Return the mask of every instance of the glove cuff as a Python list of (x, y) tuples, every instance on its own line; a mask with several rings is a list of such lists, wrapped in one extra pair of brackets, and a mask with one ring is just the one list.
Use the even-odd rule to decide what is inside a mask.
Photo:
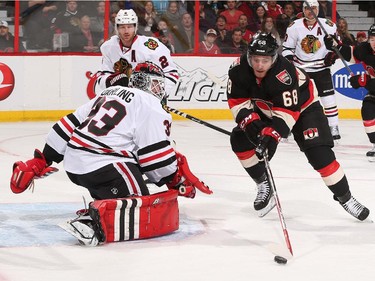
[(258, 114), (254, 112), (251, 113), (247, 116), (239, 123), (239, 127), (243, 130), (245, 130), (247, 126), (248, 125), (253, 122), (257, 120), (260, 120), (260, 118)]
[(262, 129), (261, 134), (264, 135), (272, 137), (277, 143), (279, 143), (281, 139), (281, 135), (275, 130), (271, 127), (264, 127), (266, 128)]

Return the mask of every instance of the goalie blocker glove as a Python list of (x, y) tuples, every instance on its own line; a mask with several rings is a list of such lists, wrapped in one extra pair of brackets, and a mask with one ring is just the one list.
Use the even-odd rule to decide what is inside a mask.
[(45, 157), (43, 153), (37, 149), (35, 149), (34, 154), (34, 158), (29, 160), (25, 162), (19, 161), (13, 164), (13, 172), (10, 181), (10, 187), (13, 193), (21, 193), (25, 191), (28, 187), (32, 186), (34, 179), (42, 178), (48, 176), (53, 173), (58, 171), (58, 169), (54, 167), (49, 167), (50, 164), (47, 163)]

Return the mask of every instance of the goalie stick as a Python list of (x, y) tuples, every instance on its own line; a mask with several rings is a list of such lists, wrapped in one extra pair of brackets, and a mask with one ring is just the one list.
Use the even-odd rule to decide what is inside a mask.
[[(280, 222), (283, 232), (287, 248), (293, 257), (293, 252), (288, 232), (287, 228), (283, 214), (281, 204), (279, 199), (271, 170), (268, 159), (267, 151), (265, 151), (263, 155), (267, 175), (270, 180), (270, 184), (273, 191), (279, 218)], [(185, 113), (178, 110), (170, 107), (166, 105), (163, 105), (163, 108), (168, 111), (200, 124), (208, 127), (227, 135), (231, 135), (230, 132), (207, 122)], [(248, 141), (255, 145), (251, 140)]]

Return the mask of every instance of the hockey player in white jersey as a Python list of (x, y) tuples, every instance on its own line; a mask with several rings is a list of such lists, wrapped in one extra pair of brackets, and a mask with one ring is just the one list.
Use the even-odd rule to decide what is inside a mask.
[[(84, 245), (96, 245), (100, 242), (109, 242), (153, 237), (171, 232), (178, 228), (178, 219), (177, 194), (194, 199), (196, 188), (207, 194), (211, 193), (208, 187), (192, 174), (183, 155), (175, 151), (171, 145), (170, 138), (172, 118), (162, 107), (161, 102), (165, 94), (163, 71), (156, 65), (150, 62), (137, 64), (129, 78), (129, 87), (113, 86), (106, 89), (98, 96), (80, 107), (74, 112), (65, 116), (53, 126), (48, 135), (43, 152), (35, 150), (33, 159), (23, 162), (19, 161), (14, 164), (10, 184), (11, 190), (15, 193), (21, 193), (31, 186), (35, 178), (43, 177), (57, 171), (51, 164), (63, 161), (65, 170), (72, 182), (87, 189), (95, 201), (90, 203), (90, 216), (87, 214), (65, 224), (63, 228), (79, 239)], [(146, 182), (144, 176), (151, 182), (158, 186), (167, 185), (168, 191), (152, 195)], [(132, 234), (127, 233), (132, 228)], [(154, 212), (150, 218), (150, 212)]]
[[(309, 75), (314, 81), (318, 90), (318, 94), (324, 109), (325, 115), (327, 116), (333, 139), (336, 141), (341, 138), (338, 125), (339, 121), (338, 116), (338, 111), (330, 69), (330, 66), (335, 62), (337, 55), (333, 52), (327, 49), (324, 43), (324, 38), (325, 34), (308, 6), (306, 3), (307, 1), (316, 16), (319, 12), (319, 3), (315, 0), (304, 1), (303, 8), (304, 17), (293, 21), (286, 30), (286, 38), (283, 45), (282, 55), (294, 63), (295, 66), (304, 68)], [(330, 34), (336, 34), (336, 26), (330, 19), (319, 18), (319, 20), (326, 31)]]
[(102, 56), (101, 76), (97, 80), (95, 92), (100, 93), (104, 88), (115, 85), (126, 85), (126, 76), (129, 77), (131, 69), (135, 67), (138, 63), (149, 61), (154, 63), (162, 69), (166, 78), (165, 83), (165, 89), (168, 96), (174, 89), (179, 77), (177, 69), (172, 59), (169, 49), (156, 38), (141, 35), (137, 35), (138, 22), (138, 18), (134, 10), (120, 10), (117, 14), (115, 20), (115, 25), (116, 35), (112, 36), (108, 41), (104, 42), (100, 49)]

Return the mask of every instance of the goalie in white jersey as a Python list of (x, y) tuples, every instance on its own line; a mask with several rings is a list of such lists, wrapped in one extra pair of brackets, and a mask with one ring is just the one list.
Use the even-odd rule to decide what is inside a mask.
[(131, 70), (139, 63), (150, 61), (157, 65), (163, 70), (165, 77), (165, 89), (168, 96), (174, 89), (179, 78), (179, 75), (176, 66), (173, 61), (169, 49), (161, 42), (157, 38), (140, 35), (137, 35), (138, 21), (138, 17), (131, 8), (130, 10), (120, 10), (117, 14), (115, 20), (115, 25), (116, 35), (113, 36), (100, 47), (102, 58), (101, 75), (98, 77), (95, 92), (99, 93), (105, 88), (110, 86), (119, 85), (125, 86), (127, 82), (125, 77), (129, 77)]
[[(338, 126), (339, 121), (338, 116), (338, 110), (336, 100), (334, 94), (335, 93), (330, 70), (330, 66), (335, 62), (337, 55), (333, 52), (327, 49), (324, 43), (324, 39), (325, 33), (314, 16), (313, 12), (317, 15), (319, 11), (319, 3), (315, 0), (304, 1), (303, 8), (304, 18), (298, 19), (290, 24), (286, 31), (286, 38), (283, 44), (283, 48), (282, 55), (291, 61), (295, 66), (303, 68), (315, 82), (321, 102), (323, 106), (326, 117), (327, 116), (333, 139), (336, 141), (341, 138)], [(336, 34), (336, 25), (328, 19), (318, 18), (321, 24), (328, 34)], [(310, 9), (306, 3), (309, 3)]]
[[(211, 193), (208, 187), (192, 174), (183, 155), (175, 151), (171, 145), (170, 134), (172, 119), (170, 114), (163, 109), (161, 102), (165, 94), (163, 71), (156, 65), (150, 62), (137, 64), (129, 78), (129, 87), (113, 86), (106, 89), (97, 97), (80, 107), (74, 112), (65, 116), (53, 126), (48, 135), (43, 152), (35, 150), (33, 159), (23, 162), (19, 161), (14, 164), (10, 187), (14, 193), (21, 193), (31, 186), (34, 179), (46, 176), (58, 170), (50, 166), (54, 162), (58, 163), (64, 160), (64, 168), (73, 183), (85, 187), (96, 201), (90, 203), (90, 218), (87, 214), (65, 224), (63, 228), (75, 236), (83, 243), (89, 245), (96, 245), (100, 242), (109, 242), (153, 237), (175, 231), (178, 224), (177, 194), (194, 199), (196, 188), (207, 194)], [(151, 195), (143, 176), (158, 186), (167, 185), (168, 190), (162, 194)], [(152, 218), (146, 218), (154, 211)], [(129, 234), (129, 229), (134, 230)]]

